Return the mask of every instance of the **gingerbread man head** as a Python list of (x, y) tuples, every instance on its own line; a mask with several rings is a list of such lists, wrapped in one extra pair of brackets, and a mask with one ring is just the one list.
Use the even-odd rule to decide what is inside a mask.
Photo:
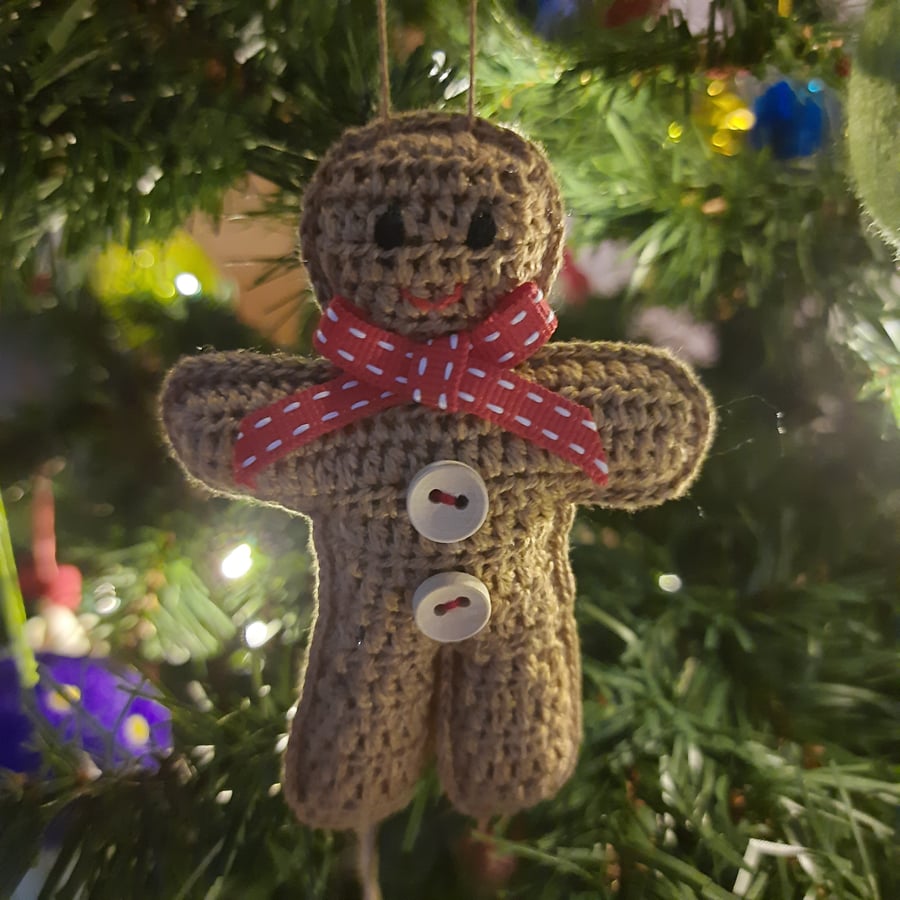
[(568, 535), (577, 503), (637, 510), (683, 494), (696, 476), (715, 429), (712, 402), (691, 372), (664, 351), (625, 343), (547, 343), (556, 321), (544, 298), (561, 261), (562, 215), (558, 191), (544, 156), (521, 136), (480, 120), (438, 113), (412, 113), (349, 131), (327, 155), (308, 188), (301, 231), (303, 248), (318, 297), (326, 307), (315, 340), (318, 358), (216, 352), (182, 360), (168, 377), (161, 398), (162, 419), (176, 456), (190, 475), (214, 491), (253, 497), (310, 516), (319, 569), (318, 606), (285, 762), (285, 795), (302, 822), (321, 827), (362, 828), (405, 806), (425, 766), (435, 760), (443, 787), (456, 807), (476, 817), (515, 812), (552, 795), (573, 771), (581, 736), (580, 658), (574, 616), (575, 586), (568, 560)]
[(336, 294), (349, 299), (374, 323), (392, 331), (420, 339), (465, 329), (486, 317), (498, 297), (531, 280), (547, 291), (559, 268), (562, 250), (562, 206), (557, 186), (545, 156), (518, 134), (463, 115), (413, 112), (347, 132), (327, 154), (307, 189), (301, 226), (302, 250), (318, 297), (324, 305)]

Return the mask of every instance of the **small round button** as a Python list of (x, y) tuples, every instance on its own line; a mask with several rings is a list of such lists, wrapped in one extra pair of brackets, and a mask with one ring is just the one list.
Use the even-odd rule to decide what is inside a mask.
[(442, 460), (426, 466), (415, 475), (407, 490), (407, 510), (412, 524), (418, 533), (430, 540), (441, 543), (450, 543), (463, 540), (474, 534), (484, 523), (488, 510), (488, 497), (486, 485), (478, 473), (468, 466), (458, 461)]
[(427, 578), (415, 591), (412, 602), (414, 618), (417, 626), (425, 635), (441, 643), (460, 642), (475, 635), (485, 627), (490, 619), (491, 605), (488, 588), (477, 578), (464, 572), (445, 572)]

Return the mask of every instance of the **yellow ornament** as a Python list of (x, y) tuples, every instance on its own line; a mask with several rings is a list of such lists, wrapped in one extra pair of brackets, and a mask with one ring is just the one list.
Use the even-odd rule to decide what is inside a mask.
[(709, 130), (709, 144), (714, 151), (725, 156), (734, 156), (740, 151), (742, 144), (741, 133), (749, 132), (755, 124), (755, 117), (742, 98), (730, 89), (725, 79), (715, 78), (708, 82), (705, 92), (696, 105), (693, 117), (695, 122), (703, 128)]

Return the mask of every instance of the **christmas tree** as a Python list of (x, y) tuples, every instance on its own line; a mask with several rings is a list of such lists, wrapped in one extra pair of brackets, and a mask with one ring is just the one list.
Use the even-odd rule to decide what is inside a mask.
[[(576, 772), (556, 797), (516, 816), (475, 823), (452, 809), (429, 771), (408, 808), (380, 824), (375, 848), (385, 898), (890, 898), (900, 896), (897, 847), (898, 623), (900, 508), (900, 278), (895, 265), (898, 185), (896, 0), (874, 0), (869, 11), (834, 0), (483, 1), (474, 28), (477, 115), (518, 129), (543, 146), (559, 177), (568, 213), (566, 262), (553, 294), (561, 339), (634, 340), (666, 347), (698, 369), (717, 406), (719, 430), (701, 476), (685, 497), (639, 513), (580, 510), (571, 538), (583, 672), (584, 734)], [(375, 1), (7, 0), (0, 12), (0, 279), (0, 599), (0, 898), (351, 898), (361, 896), (356, 836), (299, 826), (282, 798), (281, 764), (314, 607), (315, 569), (307, 521), (278, 509), (211, 497), (187, 482), (163, 442), (156, 401), (165, 372), (184, 354), (249, 347), (309, 354), (319, 313), (293, 240), (305, 187), (323, 154), (344, 130), (378, 115), (379, 51)], [(467, 3), (388, 2), (389, 87), (394, 108), (465, 111), (470, 93)]]

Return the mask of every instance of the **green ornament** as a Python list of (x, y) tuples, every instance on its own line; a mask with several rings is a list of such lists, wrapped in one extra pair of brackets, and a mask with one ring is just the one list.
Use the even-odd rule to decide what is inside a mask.
[(859, 198), (886, 240), (900, 252), (900, 0), (873, 0), (866, 15), (849, 85), (848, 112), (848, 135), (851, 172)]

